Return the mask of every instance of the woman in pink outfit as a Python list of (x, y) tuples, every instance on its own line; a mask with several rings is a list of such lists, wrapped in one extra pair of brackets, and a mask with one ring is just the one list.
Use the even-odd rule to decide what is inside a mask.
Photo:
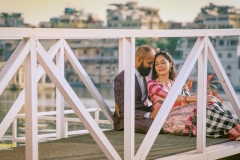
[[(196, 135), (197, 125), (196, 127), (197, 113), (197, 96), (191, 96), (188, 94), (183, 94), (183, 91), (182, 94), (178, 96), (165, 122), (161, 130), (166, 133), (178, 135)], [(207, 96), (206, 125), (206, 135), (209, 137), (229, 137), (233, 140), (240, 140), (240, 122), (238, 118), (233, 114), (223, 105), (219, 99), (213, 96), (209, 95)], [(153, 104), (153, 109), (159, 110), (161, 107), (164, 100), (168, 96), (169, 91), (173, 84), (176, 77), (174, 62), (171, 56), (168, 52), (160, 51), (162, 52), (157, 53), (154, 60), (152, 75), (152, 80), (148, 81), (148, 91), (150, 99)], [(185, 84), (184, 88), (187, 92), (188, 89)], [(153, 119), (156, 117), (149, 117)]]

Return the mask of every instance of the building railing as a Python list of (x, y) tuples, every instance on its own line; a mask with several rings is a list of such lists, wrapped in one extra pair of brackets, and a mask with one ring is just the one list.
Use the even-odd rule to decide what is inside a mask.
[[(0, 95), (21, 64), (24, 62), (25, 76), (25, 88), (19, 96), (3, 120), (0, 125), (0, 139), (3, 136), (7, 129), (14, 120), (24, 103), (26, 109), (25, 116), (27, 129), (26, 130), (26, 159), (38, 159), (37, 106), (37, 83), (45, 71), (57, 88), (56, 103), (57, 138), (64, 138), (64, 110), (63, 103), (65, 99), (99, 146), (102, 150), (108, 159), (122, 159), (108, 140), (75, 93), (64, 77), (64, 58), (67, 58), (107, 118), (112, 125), (112, 113), (97, 90), (65, 40), (66, 39), (103, 39), (112, 38), (119, 39), (119, 71), (125, 69), (124, 102), (124, 106), (131, 106), (124, 109), (124, 121), (129, 123), (124, 123), (124, 159), (145, 159), (153, 144), (171, 108), (167, 106), (172, 106), (183, 85), (186, 81), (195, 63), (198, 61), (198, 101), (197, 124), (198, 128), (197, 133), (197, 154), (203, 157), (210, 154), (214, 157), (227, 156), (236, 153), (240, 153), (240, 146), (233, 147), (233, 152), (229, 153), (219, 154), (220, 150), (215, 150), (210, 153), (206, 148), (206, 128), (204, 127), (206, 122), (206, 92), (207, 86), (206, 82), (207, 76), (207, 60), (208, 58), (214, 70), (238, 117), (240, 118), (240, 102), (209, 39), (209, 36), (227, 36), (240, 35), (240, 29), (193, 30), (131, 30), (77, 29), (53, 29), (9, 28), (0, 28), (0, 39), (21, 39), (20, 43), (0, 72)], [(183, 66), (175, 82), (163, 104), (160, 111), (151, 126), (135, 156), (134, 133), (134, 94), (135, 74), (134, 70), (135, 48), (135, 37), (198, 37), (198, 38)], [(56, 39), (56, 43), (46, 52), (39, 41), (39, 39)], [(56, 65), (52, 60), (56, 54)], [(188, 155), (190, 157), (196, 155)]]

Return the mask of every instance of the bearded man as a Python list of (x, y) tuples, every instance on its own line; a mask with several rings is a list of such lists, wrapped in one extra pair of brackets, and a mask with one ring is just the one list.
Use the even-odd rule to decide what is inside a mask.
[[(138, 133), (147, 133), (147, 132), (151, 125), (153, 121), (152, 119), (149, 119), (149, 116), (154, 116), (150, 114), (152, 114), (156, 115), (157, 111), (152, 112), (151, 107), (148, 107), (148, 104), (145, 102), (148, 96), (146, 78), (149, 74), (151, 70), (152, 66), (154, 60), (155, 52), (150, 46), (146, 45), (142, 45), (136, 50), (135, 57), (135, 132)], [(114, 114), (113, 118), (114, 122), (114, 129), (118, 131), (124, 129), (124, 107), (131, 107), (129, 106), (124, 106), (124, 71), (122, 71), (115, 77), (114, 82), (114, 93), (115, 103), (116, 105)]]

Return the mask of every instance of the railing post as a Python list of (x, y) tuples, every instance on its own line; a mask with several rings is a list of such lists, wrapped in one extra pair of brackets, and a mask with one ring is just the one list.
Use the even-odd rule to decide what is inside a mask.
[(25, 133), (26, 139), (26, 144), (25, 148), (26, 160), (37, 160), (38, 158), (38, 129), (37, 108), (37, 91), (36, 70), (37, 65), (36, 54), (36, 39), (34, 38), (30, 38), (30, 52), (27, 56), (24, 63), (25, 77), (25, 107), (26, 117), (25, 121), (26, 125)]
[(16, 139), (17, 137), (17, 118), (14, 118), (12, 125), (12, 145), (13, 143), (15, 148), (17, 145)]
[(95, 114), (95, 116), (94, 117), (97, 124), (100, 124), (98, 123), (99, 121), (99, 109), (98, 109), (94, 112)]
[(126, 49), (123, 54), (125, 58), (124, 60), (125, 62), (124, 67), (125, 65), (124, 78), (124, 107), (125, 105), (124, 112), (124, 159), (129, 160), (135, 159), (134, 158), (134, 153), (135, 149), (134, 144), (135, 121), (135, 113), (134, 115), (135, 109), (135, 59), (135, 37), (128, 37), (130, 38), (126, 38), (125, 45), (125, 49)]
[(67, 138), (68, 136), (68, 121), (64, 121), (64, 138)]
[[(64, 138), (64, 99), (62, 95), (56, 87), (56, 133), (57, 137), (55, 138), (59, 139)], [(56, 64), (58, 68), (59, 69), (62, 76), (64, 77), (64, 50), (63, 39), (61, 39), (60, 42), (60, 49), (57, 54), (56, 57)]]
[(203, 153), (205, 152), (206, 142), (206, 101), (207, 83), (207, 58), (208, 50), (207, 37), (203, 38), (204, 44), (204, 48), (200, 55), (198, 59), (198, 85), (197, 104), (197, 147), (197, 152), (199, 153)]

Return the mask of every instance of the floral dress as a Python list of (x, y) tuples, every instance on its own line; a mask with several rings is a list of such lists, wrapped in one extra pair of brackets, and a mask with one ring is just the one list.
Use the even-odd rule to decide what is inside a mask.
[[(233, 140), (240, 137), (240, 122), (236, 115), (232, 114), (215, 96), (211, 96), (213, 103), (207, 106), (206, 115), (206, 136), (211, 137), (229, 137)], [(196, 136), (197, 126), (197, 104), (196, 102), (183, 105), (179, 102), (175, 102), (168, 116), (163, 125), (162, 130), (163, 132), (176, 135), (192, 135)], [(150, 99), (153, 104), (153, 108), (161, 108), (163, 102), (167, 95), (172, 85), (171, 83), (167, 83), (163, 84), (155, 80), (150, 80), (148, 83), (148, 91)]]

